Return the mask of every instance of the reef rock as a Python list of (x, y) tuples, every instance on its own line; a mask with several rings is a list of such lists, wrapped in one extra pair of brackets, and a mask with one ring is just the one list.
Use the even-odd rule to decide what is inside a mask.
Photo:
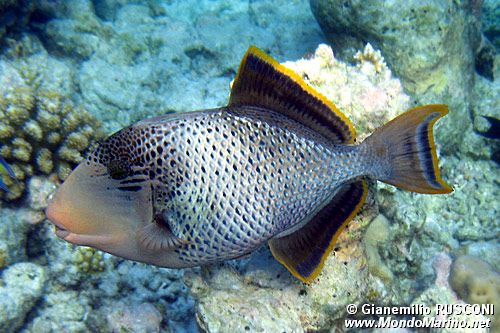
[(150, 303), (145, 303), (134, 305), (128, 305), (121, 302), (117, 304), (107, 316), (109, 328), (111, 332), (125, 332), (148, 333), (160, 332), (160, 323), (162, 319), (161, 315), (157, 309)]
[(500, 309), (500, 274), (485, 262), (478, 258), (471, 256), (459, 256), (454, 261), (451, 269), (450, 278), (450, 283), (452, 287), (458, 294), (461, 298), (471, 304), (493, 304), (495, 309), (495, 315), (492, 315), (492, 328), (494, 333), (500, 331), (500, 315), (496, 309)]
[[(478, 322), (483, 323), (488, 322), (488, 318), (480, 314), (470, 314), (468, 315), (455, 313), (447, 314), (436, 314), (435, 307), (436, 304), (448, 304), (453, 305), (458, 304), (463, 306), (464, 302), (459, 299), (451, 287), (449, 281), (452, 263), (451, 257), (445, 252), (440, 252), (432, 259), (432, 264), (436, 277), (434, 283), (430, 286), (414, 299), (411, 303), (416, 306), (421, 305), (425, 305), (432, 310), (429, 315), (424, 315), (424, 317), (432, 318), (437, 321), (448, 320), (453, 320), (459, 322), (463, 322), (471, 326)], [(451, 333), (467, 333), (471, 332), (471, 328), (464, 327), (456, 328), (446, 328), (435, 329), (430, 332)], [(489, 332), (488, 328), (476, 328), (472, 331), (479, 333), (485, 333)]]
[(358, 304), (378, 300), (386, 296), (390, 286), (377, 277), (370, 274), (362, 241), (362, 232), (377, 213), (376, 207), (370, 207), (353, 220), (346, 231), (341, 235), (334, 251), (327, 259), (322, 272), (317, 279), (309, 285), (304, 284), (295, 278), (273, 258), (266, 246), (245, 258), (186, 272), (184, 279), (196, 301), (196, 317), (199, 327), (206, 332), (284, 332), (300, 332), (328, 330), (338, 324), (347, 315), (346, 306), (351, 303)]
[(336, 59), (331, 48), (324, 44), (320, 44), (314, 54), (306, 59), (284, 62), (283, 65), (297, 72), (304, 80), (330, 100), (345, 114), (349, 117), (353, 123), (357, 133), (358, 140), (362, 140), (375, 129), (384, 124), (406, 110), (410, 105), (410, 99), (404, 92), (399, 80), (393, 77), (391, 71), (386, 65), (380, 51), (374, 50), (370, 44), (366, 45), (363, 50), (357, 52), (353, 58), (354, 64), (352, 65)]
[[(463, 145), (462, 151), (474, 158), (489, 159), (500, 161), (500, 148), (497, 142), (498, 138), (493, 134), (496, 130), (498, 137), (498, 129), (494, 129), (498, 124), (489, 120), (500, 120), (500, 108), (498, 107), (500, 100), (500, 68), (496, 68), (498, 73), (492, 77), (493, 80), (489, 80), (481, 76), (477, 76), (475, 85), (472, 93), (471, 114), (475, 132), (469, 131), (465, 134), (465, 139), (467, 143)], [(496, 67), (500, 66), (500, 55), (496, 55)]]
[[(75, 75), (85, 107), (103, 121), (107, 131), (114, 131), (144, 117), (172, 112), (185, 111), (222, 106), (227, 102), (229, 82), (234, 75), (241, 59), (249, 45), (253, 44), (272, 52), (274, 56), (286, 54), (290, 57), (299, 57), (316, 46), (321, 41), (321, 33), (307, 7), (307, 1), (290, 2), (282, 0), (273, 3), (261, 2), (221, 2), (192, 0), (179, 2), (137, 1), (105, 1), (64, 1), (65, 6), (40, 28), (48, 49), (69, 58), (76, 58), (79, 65)], [(285, 22), (294, 22), (293, 27)]]
[(10, 267), (4, 271), (0, 280), (2, 287), (0, 287), (0, 332), (11, 332), (15, 331), (23, 324), (25, 316), (32, 308), (43, 293), (46, 280), (46, 276), (44, 268), (32, 263), (18, 263)]
[(377, 0), (363, 1), (325, 0), (310, 0), (312, 10), (324, 32), (330, 38), (336, 49), (360, 48), (364, 43), (369, 42), (382, 51), (389, 65), (403, 82), (405, 87), (419, 104), (442, 103), (449, 105), (451, 112), (443, 122), (443, 130), (437, 132), (444, 144), (443, 149), (450, 153), (455, 151), (462, 142), (464, 132), (470, 128), (470, 123), (466, 121), (470, 107), (470, 94), (474, 80), (474, 64), (475, 52), (480, 40), (479, 21), (482, 1), (435, 1), (405, 0), (391, 1)]
[(346, 304), (362, 302), (373, 283), (366, 267), (362, 249), (357, 241), (355, 246), (346, 246), (344, 254), (332, 255), (327, 259), (323, 272), (312, 285), (304, 285), (294, 278), (264, 249), (254, 254), (244, 263), (234, 262), (212, 267), (204, 267), (201, 274), (189, 273), (185, 274), (185, 281), (197, 301), (196, 310), (196, 318), (201, 329), (206, 332), (242, 332), (246, 331), (257, 332), (279, 332), (286, 331), (301, 332), (327, 329), (335, 325), (335, 321), (346, 315)]
[(500, 15), (500, 7), (497, 0), (484, 0), (483, 4), (482, 21), (482, 29), (484, 34), (493, 44), (498, 52), (500, 49), (500, 27), (499, 23)]

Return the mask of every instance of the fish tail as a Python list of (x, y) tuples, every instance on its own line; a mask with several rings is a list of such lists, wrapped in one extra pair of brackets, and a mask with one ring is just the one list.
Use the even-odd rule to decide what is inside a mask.
[(419, 193), (436, 194), (450, 193), (454, 190), (441, 178), (433, 133), (433, 126), (437, 120), (448, 113), (447, 105), (427, 105), (412, 109), (394, 119), (377, 130), (364, 142), (369, 146), (369, 150), (380, 160), (382, 167), (375, 172), (375, 176), (380, 180), (403, 189)]

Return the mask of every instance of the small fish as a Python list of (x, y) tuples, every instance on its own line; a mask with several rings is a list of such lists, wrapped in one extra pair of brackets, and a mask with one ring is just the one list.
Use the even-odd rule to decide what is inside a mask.
[[(8, 176), (13, 179), (16, 180), (16, 176), (13, 170), (3, 157), (0, 156), (0, 176), (4, 175)], [(0, 189), (6, 192), (10, 192), (7, 186), (0, 177)]]
[(440, 176), (433, 134), (433, 124), (448, 112), (446, 105), (428, 105), (415, 108), (396, 118), (377, 130), (361, 144), (355, 144), (355, 131), (351, 122), (328, 100), (309, 86), (297, 75), (255, 47), (250, 47), (243, 59), (232, 88), (229, 104), (222, 108), (162, 116), (141, 121), (112, 135), (100, 144), (72, 173), (55, 194), (45, 213), (55, 226), (58, 237), (74, 244), (91, 246), (124, 258), (166, 267), (181, 268), (214, 263), (243, 256), (268, 243), (274, 257), (302, 282), (310, 282), (319, 274), (340, 233), (363, 206), (367, 192), (367, 176), (413, 192), (439, 194), (453, 191)]

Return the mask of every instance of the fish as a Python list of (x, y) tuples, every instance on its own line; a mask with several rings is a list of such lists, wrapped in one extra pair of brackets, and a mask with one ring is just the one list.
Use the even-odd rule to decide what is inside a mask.
[[(0, 175), (5, 175), (15, 180), (17, 180), (15, 173), (13, 170), (3, 157), (0, 156)], [(0, 189), (6, 192), (10, 192), (7, 186), (4, 181), (0, 178)]]
[(447, 106), (438, 104), (417, 107), (399, 116), (377, 130), (362, 142), (357, 144), (354, 125), (334, 104), (307, 84), (299, 75), (283, 66), (255, 46), (251, 46), (243, 58), (231, 89), (228, 105), (220, 108), (165, 115), (142, 120), (111, 135), (99, 144), (69, 176), (52, 197), (46, 210), (47, 218), (54, 224), (57, 237), (74, 244), (93, 247), (126, 259), (171, 268), (183, 268), (211, 264), (246, 256), (267, 243), (274, 257), (302, 282), (309, 283), (318, 276), (339, 235), (362, 208), (368, 192), (367, 179), (375, 179), (412, 192), (435, 194), (451, 193), (452, 188), (441, 178), (433, 133), (433, 124), (448, 112)]

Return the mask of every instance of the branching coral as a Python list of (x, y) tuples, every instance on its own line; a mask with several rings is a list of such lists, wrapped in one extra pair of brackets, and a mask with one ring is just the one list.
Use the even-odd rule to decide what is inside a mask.
[(106, 265), (101, 252), (95, 249), (87, 247), (78, 247), (75, 253), (74, 257), (74, 261), (79, 271), (87, 273), (100, 272), (104, 271)]
[(375, 50), (370, 43), (368, 42), (363, 51), (359, 51), (354, 55), (354, 59), (359, 62), (358, 66), (362, 69), (365, 64), (371, 64), (377, 73), (382, 73), (387, 71), (388, 69), (384, 59), (381, 54), (380, 50)]
[(102, 134), (96, 131), (99, 127), (97, 120), (86, 111), (73, 106), (70, 100), (56, 91), (40, 86), (32, 69), (25, 67), (18, 70), (3, 63), (2, 67), (6, 70), (0, 78), (0, 120), (0, 153), (11, 166), (19, 182), (9, 178), (3, 179), (10, 191), (6, 193), (0, 193), (0, 198), (7, 200), (19, 199), (23, 194), (29, 177), (36, 174), (48, 175), (55, 173), (61, 181), (66, 177), (75, 165), (81, 161), (83, 151)]

